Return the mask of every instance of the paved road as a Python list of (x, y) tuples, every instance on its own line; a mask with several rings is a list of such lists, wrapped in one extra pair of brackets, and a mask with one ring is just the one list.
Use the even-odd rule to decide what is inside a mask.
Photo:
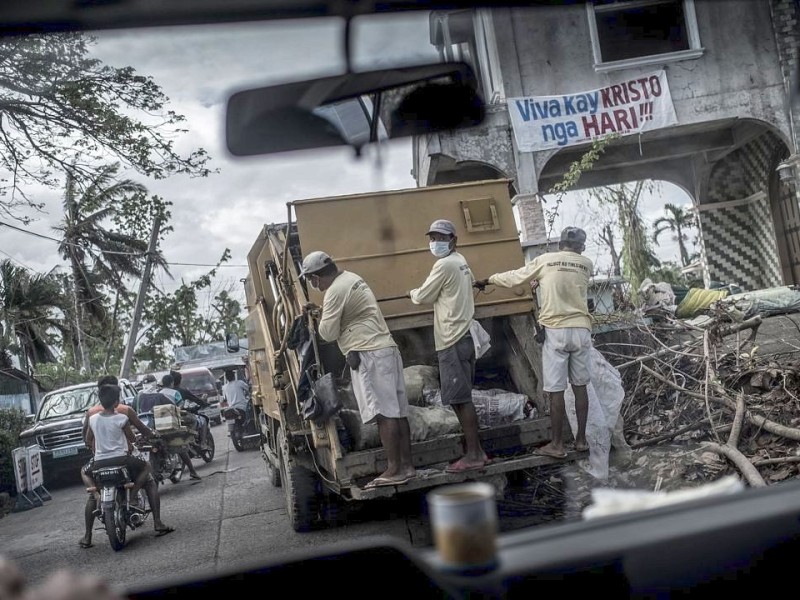
[(0, 552), (14, 559), (24, 570), (29, 582), (37, 582), (57, 568), (83, 569), (106, 578), (121, 590), (158, 584), (169, 579), (230, 569), (269, 557), (373, 535), (397, 536), (416, 546), (431, 545), (428, 526), (419, 509), (420, 498), (413, 497), (400, 502), (381, 502), (342, 511), (339, 525), (319, 531), (298, 534), (291, 529), (286, 515), (283, 491), (269, 485), (262, 459), (258, 451), (237, 452), (230, 444), (225, 425), (212, 428), (217, 446), (217, 455), (210, 464), (194, 461), (203, 480), (190, 482), (188, 475), (179, 483), (162, 485), (162, 518), (177, 529), (174, 533), (158, 538), (154, 537), (151, 519), (144, 527), (129, 533), (126, 547), (120, 552), (113, 552), (103, 529), (95, 529), (92, 549), (81, 549), (77, 544), (83, 533), (82, 512), (86, 494), (80, 484), (50, 489), (53, 499), (38, 508), (0, 518)]
[[(258, 451), (237, 452), (230, 443), (225, 425), (212, 428), (218, 453), (210, 464), (194, 461), (203, 480), (190, 481), (187, 474), (179, 484), (168, 483), (161, 487), (163, 521), (177, 528), (175, 532), (160, 538), (154, 537), (151, 519), (140, 530), (129, 531), (126, 547), (120, 552), (113, 552), (103, 529), (95, 529), (93, 548), (81, 549), (77, 544), (83, 533), (83, 508), (86, 496), (80, 483), (50, 489), (53, 499), (41, 507), (0, 518), (0, 551), (16, 561), (33, 584), (58, 568), (84, 569), (105, 578), (121, 591), (161, 585), (168, 581), (232, 570), (310, 549), (318, 550), (369, 536), (393, 536), (416, 547), (432, 547), (423, 493), (409, 493), (390, 499), (338, 506), (336, 523), (324, 529), (307, 533), (295, 533), (289, 525), (282, 488), (273, 488), (268, 481), (263, 461)], [(537, 478), (526, 485), (508, 489), (498, 506), (501, 530), (510, 530), (570, 518), (563, 502), (565, 477), (556, 470), (540, 471)]]

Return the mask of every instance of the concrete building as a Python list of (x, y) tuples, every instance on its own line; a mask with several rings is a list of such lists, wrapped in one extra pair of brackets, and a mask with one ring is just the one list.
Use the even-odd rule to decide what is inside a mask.
[(705, 280), (728, 281), (749, 289), (800, 282), (800, 232), (798, 138), (800, 131), (800, 102), (791, 100), (792, 76), (798, 71), (800, 0), (598, 0), (566, 6), (435, 12), (430, 19), (430, 35), (443, 60), (467, 60), (478, 74), (489, 111), (487, 121), (478, 128), (414, 138), (414, 176), (420, 186), (494, 178), (511, 178), (524, 247), (547, 244), (541, 198), (591, 146), (591, 139), (615, 131), (621, 136), (610, 143), (592, 169), (583, 173), (575, 189), (646, 179), (665, 180), (680, 186), (692, 197), (701, 225), (701, 254)]

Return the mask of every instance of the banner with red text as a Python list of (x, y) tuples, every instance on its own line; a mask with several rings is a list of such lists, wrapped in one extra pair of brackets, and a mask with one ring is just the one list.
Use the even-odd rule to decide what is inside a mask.
[(566, 95), (507, 98), (507, 104), (518, 149), (526, 152), (560, 148), (585, 143), (612, 133), (627, 135), (677, 124), (677, 120), (667, 81), (666, 72), (662, 70), (653, 74), (634, 78), (596, 90)]

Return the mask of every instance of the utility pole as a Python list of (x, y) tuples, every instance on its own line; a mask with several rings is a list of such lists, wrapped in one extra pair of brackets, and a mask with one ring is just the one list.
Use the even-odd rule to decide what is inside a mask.
[(160, 217), (156, 217), (154, 222), (150, 240), (146, 256), (146, 262), (137, 297), (129, 335), (125, 351), (123, 358), (119, 377), (127, 379), (130, 375), (131, 364), (144, 302), (151, 275), (152, 269), (160, 228), (161, 221)]

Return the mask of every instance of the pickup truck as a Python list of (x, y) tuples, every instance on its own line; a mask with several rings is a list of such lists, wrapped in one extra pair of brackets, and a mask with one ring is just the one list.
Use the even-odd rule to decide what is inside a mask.
[[(91, 452), (84, 442), (82, 436), (82, 425), (86, 412), (93, 406), (99, 403), (96, 382), (89, 382), (53, 390), (44, 396), (34, 416), (33, 425), (20, 433), (20, 445), (25, 446), (38, 445), (41, 450), (42, 465), (45, 485), (57, 479), (79, 480), (79, 468), (91, 457)], [(119, 380), (122, 393), (122, 402), (130, 404), (137, 395), (131, 381)]]
[[(337, 346), (317, 338), (312, 320), (313, 357), (294, 350), (289, 339), (306, 301), (322, 305), (322, 295), (309, 287), (299, 275), (299, 266), (306, 253), (321, 249), (331, 255), (340, 268), (353, 271), (365, 279), (377, 297), (406, 367), (436, 369), (432, 306), (416, 306), (401, 295), (423, 283), (433, 264), (425, 232), (432, 221), (443, 217), (456, 224), (459, 248), (477, 277), (521, 267), (524, 261), (510, 202), (508, 180), (483, 181), (365, 194), (301, 200), (290, 203), (288, 222), (264, 226), (248, 255), (249, 276), (244, 280), (248, 313), (246, 323), (253, 388), (253, 410), (262, 430), (263, 454), (271, 481), (285, 489), (288, 515), (294, 530), (306, 530), (324, 519), (324, 501), (332, 495), (358, 502), (475, 478), (495, 478), (554, 462), (531, 451), (551, 438), (547, 402), (541, 388), (541, 346), (533, 340), (532, 293), (528, 286), (476, 294), (476, 319), (491, 336), (491, 348), (477, 363), (476, 389), (508, 392), (528, 406), (520, 418), (481, 427), (482, 445), (494, 460), (480, 472), (447, 474), (444, 467), (463, 454), (461, 428), (415, 438), (412, 424), (412, 453), (419, 475), (403, 486), (367, 488), (363, 485), (385, 469), (385, 454), (379, 443), (371, 445), (351, 443), (364, 435), (356, 410), (346, 419), (346, 407), (323, 423), (303, 418), (303, 378), (310, 363), (318, 366), (321, 372), (343, 373), (345, 361)], [(347, 380), (339, 380), (347, 399)], [(346, 229), (358, 235), (338, 235)], [(585, 454), (572, 452), (567, 459)]]

